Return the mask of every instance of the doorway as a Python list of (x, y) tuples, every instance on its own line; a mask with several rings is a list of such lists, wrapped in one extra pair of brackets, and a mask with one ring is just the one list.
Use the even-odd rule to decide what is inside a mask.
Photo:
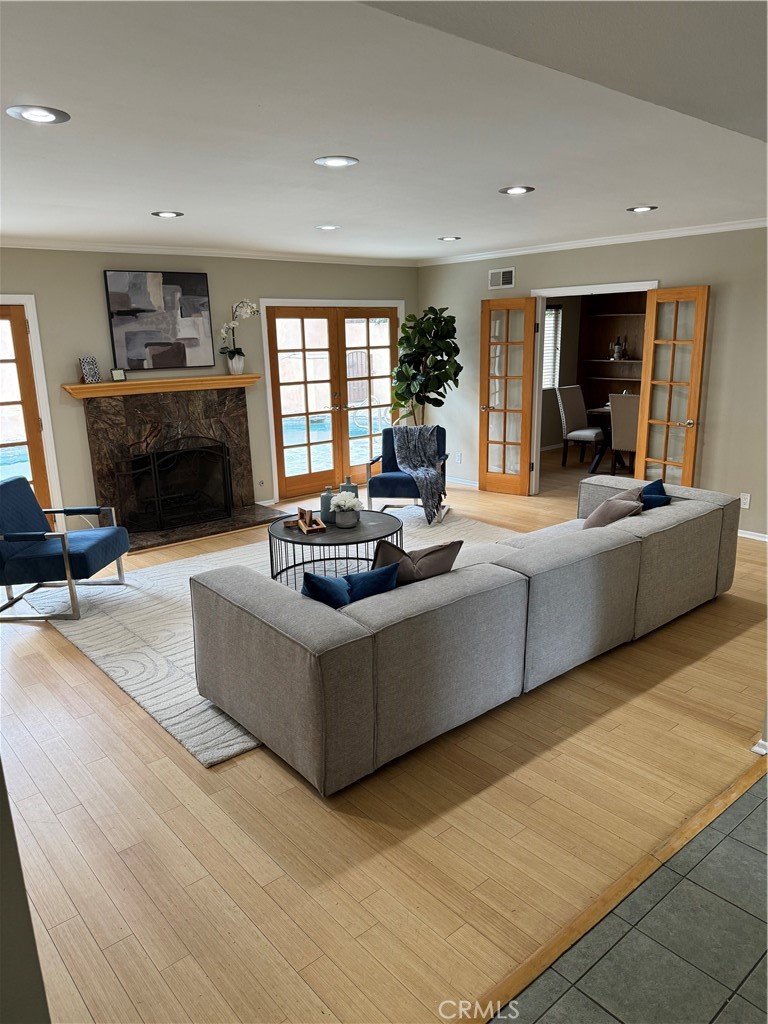
[(381, 431), (391, 424), (392, 370), (397, 361), (398, 308), (393, 307), (266, 306), (266, 315), (278, 493), (280, 498), (289, 498), (337, 485), (347, 475), (357, 484), (365, 481), (367, 464), (381, 452)]

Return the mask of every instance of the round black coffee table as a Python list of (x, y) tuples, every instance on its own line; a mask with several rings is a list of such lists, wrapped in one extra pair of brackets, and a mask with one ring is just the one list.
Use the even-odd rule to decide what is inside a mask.
[(361, 511), (359, 524), (349, 530), (330, 525), (321, 533), (305, 534), (298, 528), (285, 528), (284, 521), (295, 519), (295, 515), (289, 515), (270, 524), (268, 530), (269, 536), (271, 577), (297, 590), (301, 589), (304, 570), (324, 575), (341, 576), (367, 570), (372, 563), (376, 542), (385, 538), (402, 547), (403, 525), (399, 518), (383, 512)]

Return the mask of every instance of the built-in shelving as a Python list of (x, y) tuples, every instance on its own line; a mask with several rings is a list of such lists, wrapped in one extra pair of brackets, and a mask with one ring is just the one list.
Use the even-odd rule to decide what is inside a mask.
[[(586, 297), (582, 300), (579, 342), (579, 367), (578, 380), (581, 385), (587, 408), (603, 407), (611, 394), (626, 390), (635, 394), (639, 393), (642, 376), (642, 358), (644, 339), (646, 293), (599, 294)], [(611, 357), (617, 337), (627, 349), (629, 358), (617, 360)]]

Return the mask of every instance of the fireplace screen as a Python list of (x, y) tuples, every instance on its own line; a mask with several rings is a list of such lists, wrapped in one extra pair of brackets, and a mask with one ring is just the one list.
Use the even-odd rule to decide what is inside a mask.
[(122, 458), (115, 463), (121, 524), (132, 532), (162, 530), (231, 517), (233, 504), (228, 446), (214, 439), (203, 437), (176, 438), (172, 444), (166, 443), (161, 450), (152, 450)]

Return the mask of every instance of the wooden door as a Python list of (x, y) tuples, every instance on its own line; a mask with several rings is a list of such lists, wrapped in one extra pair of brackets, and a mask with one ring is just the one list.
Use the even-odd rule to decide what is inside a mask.
[(42, 422), (39, 414), (24, 306), (8, 305), (0, 307), (0, 480), (18, 476), (26, 477), (31, 483), (36, 496), (43, 509), (51, 506), (50, 490), (45, 461), (42, 434)]
[(532, 395), (534, 368), (535, 331), (535, 298), (483, 300), (481, 321), (479, 455), (479, 485), (481, 489), (527, 496), (530, 487)]
[(694, 479), (709, 295), (709, 285), (653, 290), (648, 292), (646, 316), (636, 462), (636, 476), (646, 479), (660, 479), (669, 483), (693, 486)]
[(391, 372), (397, 357), (397, 310), (390, 308), (267, 307), (267, 322), (279, 492), (281, 499), (321, 491), (328, 485), (335, 487), (349, 474), (356, 483), (365, 481), (365, 464), (380, 452), (382, 427), (389, 425), (392, 396)]

